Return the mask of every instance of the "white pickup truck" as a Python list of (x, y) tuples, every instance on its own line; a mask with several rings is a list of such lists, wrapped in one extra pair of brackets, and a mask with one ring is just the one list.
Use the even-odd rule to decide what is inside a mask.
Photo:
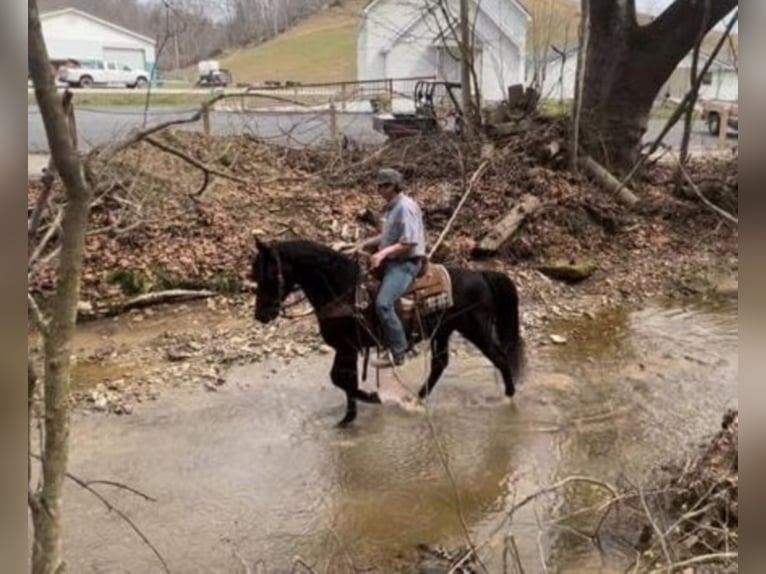
[(90, 88), (99, 85), (121, 85), (130, 88), (145, 88), (149, 82), (149, 74), (144, 70), (137, 70), (118, 62), (104, 61), (93, 61), (74, 67), (65, 67), (61, 69), (58, 80), (74, 87)]

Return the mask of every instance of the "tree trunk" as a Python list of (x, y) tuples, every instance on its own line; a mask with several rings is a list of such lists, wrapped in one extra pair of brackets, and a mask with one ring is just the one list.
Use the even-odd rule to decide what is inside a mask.
[(693, 47), (701, 29), (707, 32), (738, 4), (737, 0), (712, 0), (710, 18), (704, 23), (705, 11), (698, 0), (677, 0), (649, 25), (639, 26), (636, 20), (635, 0), (590, 0), (590, 32), (588, 44), (582, 107), (583, 146), (608, 169), (618, 172), (626, 171), (637, 161), (642, 137), (646, 131), (650, 112), (656, 97), (679, 63)]
[(90, 192), (84, 180), (79, 158), (75, 149), (51, 74), (48, 53), (43, 39), (36, 0), (28, 0), (28, 62), (37, 100), (46, 131), (52, 158), (66, 190), (66, 203), (62, 225), (62, 245), (57, 276), (56, 292), (52, 304), (51, 321), (44, 335), (45, 367), (44, 371), (45, 435), (42, 447), (42, 487), (40, 492), (30, 493), (29, 497), (34, 526), (34, 538), (32, 568), (35, 574), (49, 574), (63, 570), (61, 519), (61, 497), (67, 465), (69, 438), (69, 412), (68, 407), (71, 343), (74, 332), (89, 204)]

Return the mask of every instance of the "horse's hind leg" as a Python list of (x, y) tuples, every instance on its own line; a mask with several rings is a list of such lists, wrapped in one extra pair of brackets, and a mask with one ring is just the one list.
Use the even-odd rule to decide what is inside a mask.
[(508, 357), (501, 347), (494, 338), (490, 321), (482, 321), (478, 319), (472, 319), (465, 329), (459, 329), (462, 335), (478, 348), (493, 364), (500, 372), (503, 378), (506, 397), (513, 397), (515, 393), (515, 387)]
[(418, 397), (423, 400), (428, 396), (440, 378), (449, 363), (449, 338), (451, 333), (447, 332), (438, 332), (431, 341), (431, 352), (432, 352), (430, 373), (427, 380), (418, 392)]

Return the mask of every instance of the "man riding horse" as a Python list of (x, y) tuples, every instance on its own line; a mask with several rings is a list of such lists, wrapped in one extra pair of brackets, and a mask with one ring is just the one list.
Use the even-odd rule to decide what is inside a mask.
[(396, 302), (407, 291), (426, 263), (425, 236), (422, 212), (416, 201), (403, 192), (402, 175), (394, 169), (386, 168), (379, 171), (376, 183), (377, 191), (386, 202), (385, 215), (382, 233), (357, 245), (352, 251), (358, 252), (375, 249), (369, 260), (372, 273), (378, 272), (382, 280), (375, 304), (376, 310), (382, 326), (388, 351), (382, 358), (371, 363), (378, 368), (389, 368), (402, 365), (414, 354), (408, 343), (404, 328), (396, 310)]

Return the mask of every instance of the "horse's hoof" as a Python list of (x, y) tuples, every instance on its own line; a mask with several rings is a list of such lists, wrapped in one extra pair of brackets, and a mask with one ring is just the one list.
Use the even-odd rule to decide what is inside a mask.
[(419, 398), (413, 397), (405, 397), (400, 402), (401, 406), (405, 411), (417, 413), (425, 413), (426, 411), (425, 402)]
[(503, 399), (503, 403), (504, 403), (509, 406), (513, 407), (517, 406), (513, 396), (504, 395)]
[(350, 415), (347, 414), (344, 418), (339, 421), (335, 426), (339, 429), (345, 429), (350, 427), (356, 418), (356, 414)]

